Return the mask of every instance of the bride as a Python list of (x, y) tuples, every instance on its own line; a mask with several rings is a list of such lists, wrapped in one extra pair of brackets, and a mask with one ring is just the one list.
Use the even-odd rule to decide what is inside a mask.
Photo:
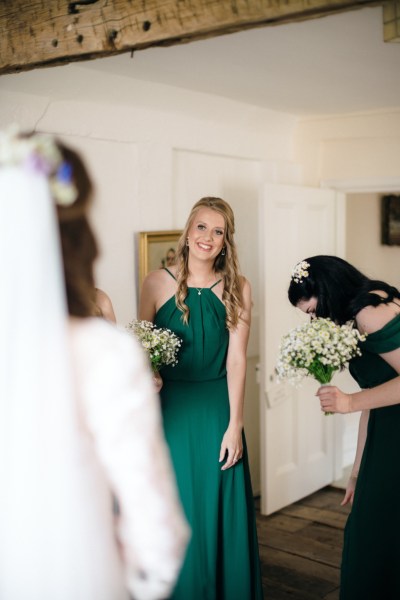
[[(127, 600), (130, 594), (137, 600), (154, 600), (166, 597), (172, 590), (182, 562), (189, 532), (179, 504), (168, 454), (161, 430), (159, 409), (148, 369), (140, 350), (131, 337), (119, 331), (103, 319), (91, 317), (95, 303), (92, 267), (98, 250), (86, 214), (92, 185), (80, 157), (48, 136), (35, 135), (25, 138), (4, 134), (0, 136), (0, 274), (2, 286), (0, 317), (2, 340), (0, 347), (0, 477), (2, 488), (0, 499), (0, 597), (4, 600)], [(121, 511), (117, 524), (112, 513), (112, 495), (116, 496)]]

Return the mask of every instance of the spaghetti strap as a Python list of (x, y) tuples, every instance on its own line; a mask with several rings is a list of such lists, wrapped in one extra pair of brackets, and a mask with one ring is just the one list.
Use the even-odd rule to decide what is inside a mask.
[(211, 290), (222, 281), (222, 278), (221, 278), (213, 284), (209, 289)]
[(165, 267), (163, 267), (164, 270), (176, 281), (178, 280), (176, 278), (169, 269)]

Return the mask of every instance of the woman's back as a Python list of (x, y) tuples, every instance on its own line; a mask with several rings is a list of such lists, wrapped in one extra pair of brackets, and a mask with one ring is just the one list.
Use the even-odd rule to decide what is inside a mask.
[[(129, 581), (131, 593), (141, 599), (141, 589), (147, 587), (154, 598), (162, 595), (174, 579), (180, 564), (187, 530), (183, 522), (172, 482), (173, 478), (161, 429), (158, 405), (142, 351), (130, 336), (99, 318), (70, 319), (70, 343), (77, 404), (77, 424), (80, 434), (78, 464), (85, 482), (86, 505), (90, 507), (83, 532), (92, 543), (93, 580), (98, 586), (96, 599), (113, 600), (126, 597), (120, 586)], [(115, 493), (120, 506), (121, 518), (118, 535), (123, 542), (128, 572), (122, 577), (122, 564), (115, 540), (111, 492)]]

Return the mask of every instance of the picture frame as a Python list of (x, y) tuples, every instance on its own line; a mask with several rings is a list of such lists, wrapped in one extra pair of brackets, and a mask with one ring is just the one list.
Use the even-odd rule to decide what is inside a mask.
[(167, 230), (163, 231), (153, 231), (139, 232), (139, 286), (141, 287), (145, 277), (150, 272), (160, 268), (174, 265), (173, 257), (173, 253), (176, 253), (177, 244), (182, 234), (182, 230)]
[(381, 244), (391, 246), (396, 245), (400, 245), (400, 195), (389, 194), (381, 197)]

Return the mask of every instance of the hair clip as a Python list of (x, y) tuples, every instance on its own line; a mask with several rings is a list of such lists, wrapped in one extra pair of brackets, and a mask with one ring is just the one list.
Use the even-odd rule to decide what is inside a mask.
[(302, 283), (303, 279), (308, 277), (309, 273), (308, 269), (311, 265), (306, 261), (300, 261), (294, 268), (292, 274), (292, 278), (295, 283)]

